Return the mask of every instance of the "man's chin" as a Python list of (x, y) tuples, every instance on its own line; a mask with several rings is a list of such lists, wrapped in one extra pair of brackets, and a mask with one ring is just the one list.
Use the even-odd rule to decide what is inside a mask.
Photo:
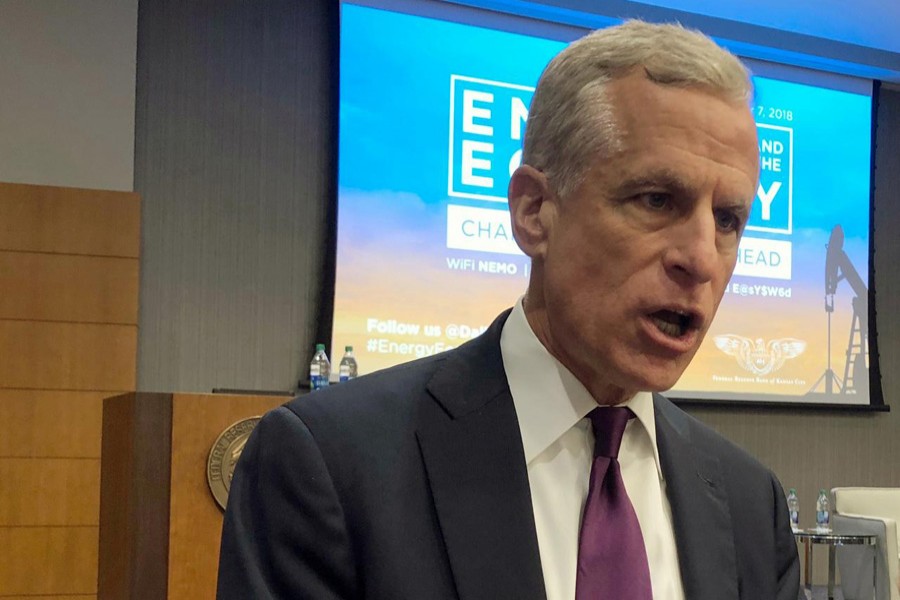
[(685, 369), (679, 366), (671, 365), (660, 368), (646, 368), (641, 371), (632, 374), (633, 385), (632, 389), (651, 392), (664, 392), (675, 386), (683, 373)]
[(656, 381), (650, 382), (640, 388), (642, 391), (658, 393), (663, 393), (673, 388), (677, 383), (678, 379), (676, 378), (673, 380), (667, 380), (664, 382)]
[[(614, 389), (627, 396), (637, 392), (664, 392), (675, 386), (690, 362), (693, 355), (673, 358), (654, 356), (642, 351), (616, 352), (607, 347), (604, 351), (588, 355), (594, 359), (578, 362), (582, 370), (570, 369), (594, 394), (606, 389)], [(597, 370), (596, 365), (602, 365), (602, 370)], [(579, 373), (587, 376), (580, 378)]]

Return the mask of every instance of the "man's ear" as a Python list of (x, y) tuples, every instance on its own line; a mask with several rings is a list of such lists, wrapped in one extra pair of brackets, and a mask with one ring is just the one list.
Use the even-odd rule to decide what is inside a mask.
[(545, 174), (529, 165), (521, 165), (511, 176), (508, 191), (508, 199), (513, 235), (520, 249), (531, 258), (538, 258), (543, 256), (551, 224), (556, 212), (556, 198), (550, 188)]

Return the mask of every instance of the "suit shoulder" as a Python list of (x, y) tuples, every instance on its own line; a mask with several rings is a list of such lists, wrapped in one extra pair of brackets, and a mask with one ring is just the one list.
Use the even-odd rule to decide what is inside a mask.
[(746, 473), (748, 469), (772, 476), (771, 470), (747, 451), (699, 419), (676, 406), (669, 400), (661, 396), (657, 396), (656, 406), (673, 424), (676, 428), (687, 435), (697, 450), (715, 456), (726, 467), (738, 467), (742, 473)]
[(426, 393), (426, 387), (435, 372), (445, 360), (446, 353), (409, 362), (359, 377), (351, 381), (332, 385), (324, 389), (298, 396), (283, 406), (303, 420), (314, 434), (330, 429), (344, 430), (380, 424), (386, 426), (410, 419), (417, 404)]

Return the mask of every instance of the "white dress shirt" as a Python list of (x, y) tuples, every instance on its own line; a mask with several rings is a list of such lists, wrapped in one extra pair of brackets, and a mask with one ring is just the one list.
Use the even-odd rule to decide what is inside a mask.
[[(594, 436), (586, 415), (598, 405), (588, 391), (568, 369), (547, 352), (528, 324), (520, 298), (505, 324), (501, 336), (501, 352), (520, 427), (526, 460), (543, 574), (548, 600), (572, 600), (575, 595), (579, 531), (587, 493), (593, 456)], [(665, 491), (665, 483), (659, 465), (652, 395), (643, 391), (624, 403), (637, 415), (626, 426), (618, 457), (624, 482), (640, 524), (647, 553), (654, 600), (684, 600), (670, 507)]]

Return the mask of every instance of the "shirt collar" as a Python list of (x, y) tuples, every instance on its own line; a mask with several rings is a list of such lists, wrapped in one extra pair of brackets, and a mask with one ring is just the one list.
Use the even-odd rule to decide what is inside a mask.
[[(525, 315), (521, 297), (514, 307), (502, 330), (500, 344), (503, 362), (519, 423), (526, 463), (529, 463), (587, 415), (597, 404), (586, 388), (567, 368), (548, 352), (535, 335)], [(657, 444), (652, 393), (640, 392), (622, 404), (632, 410), (650, 438), (659, 475), (662, 480)]]

